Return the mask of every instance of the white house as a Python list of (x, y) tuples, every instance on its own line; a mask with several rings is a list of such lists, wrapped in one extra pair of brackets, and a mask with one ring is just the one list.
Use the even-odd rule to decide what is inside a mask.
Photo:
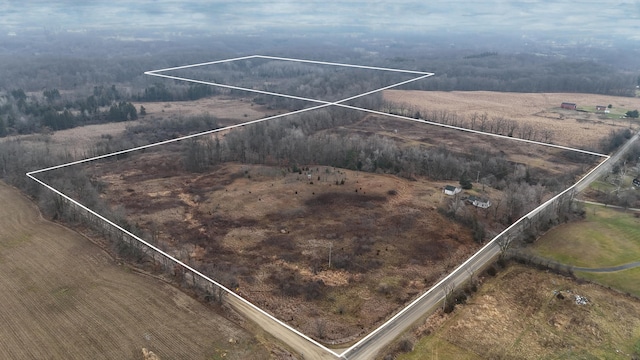
[(462, 188), (460, 187), (455, 187), (450, 185), (446, 185), (443, 190), (446, 195), (448, 195), (452, 196), (462, 191)]
[(477, 207), (485, 209), (490, 207), (491, 203), (489, 199), (485, 199), (479, 198), (475, 196), (470, 196), (467, 199), (468, 202)]

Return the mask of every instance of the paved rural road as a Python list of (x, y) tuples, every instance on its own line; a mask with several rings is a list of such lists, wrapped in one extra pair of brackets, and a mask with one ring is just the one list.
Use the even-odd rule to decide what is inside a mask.
[[(434, 309), (437, 304), (444, 298), (446, 290), (453, 284), (458, 285), (467, 281), (471, 273), (475, 273), (500, 255), (499, 245), (495, 242), (491, 242), (477, 253), (464, 267), (456, 269), (452, 274), (449, 282), (439, 284), (420, 298), (417, 302), (413, 303), (391, 322), (343, 355), (343, 358), (350, 360), (359, 360), (372, 359), (388, 344), (401, 334), (417, 320)], [(640, 137), (640, 133), (637, 133), (628, 141), (598, 169), (580, 181), (575, 188), (578, 192), (588, 187), (590, 183), (606, 172), (611, 170), (612, 166), (623, 156)]]
[(227, 295), (225, 301), (246, 318), (254, 322), (260, 327), (289, 347), (289, 348), (302, 356), (302, 359), (309, 360), (336, 360), (335, 356), (305, 339), (294, 332), (288, 329), (262, 313), (243, 302), (232, 296)]
[(605, 173), (611, 170), (614, 164), (620, 160), (622, 156), (626, 154), (630, 150), (632, 145), (637, 141), (640, 136), (640, 133), (637, 133), (631, 138), (614, 154), (610, 158), (606, 160), (606, 164), (602, 166), (596, 171), (592, 173), (576, 185), (576, 191), (580, 192), (590, 185), (589, 184), (595, 180), (600, 176)]
[(459, 285), (467, 281), (471, 273), (475, 273), (480, 269), (499, 255), (500, 249), (496, 243), (483, 248), (467, 265), (462, 268), (458, 268), (451, 276), (450, 280), (446, 283), (440, 283), (420, 298), (418, 302), (413, 303), (391, 322), (361, 343), (343, 355), (343, 359), (354, 360), (358, 360), (373, 359), (383, 348), (400, 335), (415, 322), (433, 310), (445, 296), (447, 291), (451, 284)]

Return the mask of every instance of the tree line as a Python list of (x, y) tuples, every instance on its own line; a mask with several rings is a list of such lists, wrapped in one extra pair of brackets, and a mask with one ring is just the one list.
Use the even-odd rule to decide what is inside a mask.
[(89, 124), (134, 120), (138, 118), (138, 111), (132, 103), (124, 100), (123, 97), (114, 85), (110, 87), (98, 86), (94, 87), (92, 94), (86, 97), (73, 98), (63, 97), (58, 89), (44, 89), (41, 94), (27, 95), (23, 89), (14, 89), (4, 95), (0, 95), (0, 137), (15, 134), (26, 134), (51, 130), (62, 130)]

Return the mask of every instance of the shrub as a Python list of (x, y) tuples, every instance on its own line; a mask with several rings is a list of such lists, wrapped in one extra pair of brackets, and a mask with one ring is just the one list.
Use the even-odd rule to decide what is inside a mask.
[(497, 272), (494, 266), (490, 266), (486, 271), (487, 275), (492, 276), (492, 277), (496, 276)]

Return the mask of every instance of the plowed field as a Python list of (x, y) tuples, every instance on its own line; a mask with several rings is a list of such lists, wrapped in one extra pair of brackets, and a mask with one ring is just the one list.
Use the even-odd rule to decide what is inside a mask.
[(0, 324), (0, 359), (142, 359), (142, 347), (151, 350), (163, 359), (253, 359), (268, 358), (268, 353), (256, 339), (243, 329), (170, 285), (152, 277), (132, 272), (128, 267), (119, 265), (107, 254), (88, 240), (77, 233), (41, 218), (35, 206), (13, 189), (0, 181)]

